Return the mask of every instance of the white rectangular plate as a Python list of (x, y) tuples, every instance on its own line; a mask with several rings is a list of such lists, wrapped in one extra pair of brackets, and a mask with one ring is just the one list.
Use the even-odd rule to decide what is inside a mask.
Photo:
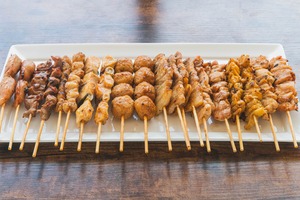
[[(12, 54), (16, 54), (22, 59), (32, 60), (37, 63), (46, 61), (52, 55), (56, 55), (61, 56), (66, 55), (71, 56), (80, 51), (89, 56), (93, 55), (103, 57), (108, 54), (117, 58), (122, 57), (128, 57), (133, 59), (139, 55), (147, 55), (153, 57), (162, 52), (169, 55), (178, 51), (182, 52), (184, 57), (194, 57), (198, 55), (202, 56), (205, 61), (217, 60), (221, 63), (226, 63), (232, 57), (237, 57), (243, 54), (248, 54), (252, 56), (264, 55), (270, 58), (280, 55), (285, 56), (283, 47), (279, 44), (186, 44), (182, 43), (176, 44), (154, 43), (123, 43), (115, 44), (105, 43), (103, 44), (49, 44), (15, 45), (11, 47), (8, 56)], [(125, 121), (125, 141), (144, 141), (143, 128), (143, 121), (139, 121), (135, 114), (133, 118)], [(149, 121), (148, 127), (149, 133), (149, 141), (167, 141), (164, 122), (162, 114)], [(286, 114), (278, 112), (273, 115), (278, 141), (292, 141)], [(120, 120), (114, 119), (111, 114), (109, 121), (102, 127), (101, 141), (119, 141)], [(10, 138), (15, 110), (12, 106), (12, 100), (6, 105), (3, 123), (2, 132), (0, 135), (0, 142), (8, 142)], [(209, 139), (212, 141), (228, 141), (229, 139), (226, 130), (225, 123), (209, 119), (208, 123)], [(41, 138), (41, 142), (54, 142), (58, 115), (53, 112), (50, 118), (45, 124)], [(184, 137), (178, 116), (168, 116), (170, 127), (172, 141), (184, 141)], [(96, 140), (97, 125), (92, 120), (84, 126), (83, 142)], [(75, 114), (73, 113), (71, 117), (66, 139), (67, 142), (73, 142), (78, 141), (79, 131), (75, 123)], [(26, 120), (21, 117), (25, 109), (21, 105), (16, 128), (15, 141), (20, 142), (24, 133)], [(32, 121), (27, 137), (26, 142), (35, 142), (40, 123), (40, 119), (38, 115)], [(263, 141), (273, 141), (269, 122), (261, 119), (259, 121), (261, 129)], [(199, 141), (194, 121), (190, 114), (187, 114), (187, 120), (189, 132), (190, 141)], [(258, 141), (258, 137), (254, 127), (247, 131), (243, 129), (243, 141)], [(300, 124), (297, 123), (300, 117), (298, 112), (292, 111), (291, 115), (294, 122), (294, 127), (297, 139), (300, 140)], [(230, 121), (230, 126), (232, 131), (234, 140), (238, 141), (237, 129), (235, 124)], [(66, 115), (63, 113), (60, 138), (62, 133), (65, 122)], [(202, 127), (202, 137), (205, 139)], [(240, 126), (244, 127), (244, 121)]]

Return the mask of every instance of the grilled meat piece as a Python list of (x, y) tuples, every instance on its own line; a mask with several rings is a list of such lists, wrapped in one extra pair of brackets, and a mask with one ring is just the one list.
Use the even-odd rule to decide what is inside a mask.
[(143, 67), (141, 68), (137, 71), (135, 73), (134, 77), (134, 81), (135, 85), (137, 85), (144, 81), (149, 83), (153, 85), (155, 81), (155, 76), (153, 72), (152, 72), (150, 68)]
[(148, 97), (146, 96), (142, 96), (135, 100), (134, 105), (134, 107), (140, 119), (143, 120), (146, 115), (147, 119), (148, 120), (149, 120), (155, 116), (156, 112), (156, 107), (152, 100)]
[(108, 110), (109, 106), (107, 102), (106, 101), (102, 101), (98, 104), (97, 109), (95, 115), (94, 120), (96, 123), (96, 124), (100, 123), (105, 124), (109, 117)]
[(118, 59), (118, 60), (115, 67), (115, 72), (117, 73), (126, 71), (129, 72), (133, 73), (134, 69), (133, 68), (133, 64), (131, 59), (127, 58), (121, 58), (123, 59)]
[(135, 59), (134, 64), (134, 71), (138, 71), (140, 68), (144, 67), (149, 68), (152, 72), (154, 67), (154, 63), (153, 61), (150, 57), (142, 55), (143, 56), (139, 56)]
[(92, 105), (90, 100), (88, 99), (86, 99), (82, 105), (76, 110), (76, 123), (79, 128), (80, 126), (80, 124), (83, 123), (87, 123), (92, 117), (92, 116), (94, 109)]
[(16, 85), (17, 83), (15, 79), (10, 76), (4, 76), (1, 81), (0, 84), (0, 91), (1, 89), (0, 96), (0, 106), (1, 106), (8, 101), (9, 101), (15, 90)]
[(111, 67), (109, 68), (115, 69), (115, 66), (117, 62), (117, 59), (113, 58), (113, 57), (109, 55), (105, 57), (104, 56), (101, 70), (101, 73), (105, 71), (107, 69), (105, 68)]
[(21, 67), (22, 61), (16, 54), (12, 54), (14, 55), (11, 55), (7, 62), (4, 73), (4, 76), (8, 76), (15, 77), (16, 73), (17, 74)]
[(126, 83), (124, 83), (114, 86), (111, 92), (111, 95), (112, 99), (117, 98), (115, 97), (127, 95), (131, 97), (132, 97), (134, 92), (132, 86)]
[(20, 74), (18, 80), (23, 80), (29, 82), (31, 79), (35, 69), (36, 65), (35, 66), (34, 62), (28, 60), (24, 60), (22, 63), (20, 71)]
[(112, 102), (112, 112), (115, 118), (121, 118), (123, 115), (125, 120), (129, 118), (133, 115), (134, 107), (134, 102), (130, 96), (127, 95), (123, 96), (119, 96), (113, 99)]
[(153, 102), (155, 99), (155, 90), (154, 86), (150, 84), (147, 82), (143, 82), (141, 83), (135, 87), (134, 92), (134, 98), (137, 99), (143, 96), (148, 96)]
[(132, 85), (133, 81), (133, 77), (132, 73), (125, 71), (126, 72), (122, 72), (114, 74), (114, 79), (115, 85), (117, 85), (122, 83), (126, 83)]

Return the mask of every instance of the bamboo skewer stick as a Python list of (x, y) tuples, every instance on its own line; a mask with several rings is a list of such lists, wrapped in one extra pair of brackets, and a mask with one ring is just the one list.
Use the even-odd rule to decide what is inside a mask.
[(2, 131), (2, 125), (4, 113), (4, 111), (6, 103), (4, 103), (1, 108), (0, 119), (0, 134)]
[(181, 112), (179, 106), (177, 106), (177, 111), (181, 124), (184, 134), (184, 136), (186, 144), (188, 150), (191, 150), (190, 139), (189, 141), (188, 133), (187, 133), (185, 128), (183, 119), (182, 118)]
[(81, 122), (80, 125), (80, 130), (78, 143), (77, 150), (79, 153), (81, 150), (82, 144), (83, 132), (84, 126), (84, 122)]
[(255, 125), (259, 139), (260, 142), (262, 142), (262, 138), (260, 129), (258, 123), (256, 116), (253, 116), (253, 117), (255, 124)]
[(225, 122), (227, 130), (230, 140), (230, 141), (232, 148), (233, 152), (237, 152), (237, 150), (235, 144), (233, 140), (232, 133), (230, 129), (230, 127), (227, 119), (225, 119)]
[(288, 119), (290, 128), (292, 136), (294, 147), (294, 148), (298, 148), (298, 146), (294, 130), (291, 118), (290, 113), (289, 111), (286, 112)]
[(204, 132), (205, 132), (206, 142), (207, 151), (208, 153), (211, 152), (210, 142), (209, 139), (208, 134), (207, 123), (205, 119), (203, 118)]
[(277, 138), (276, 133), (274, 129), (274, 126), (271, 114), (269, 114), (269, 120), (271, 128), (274, 141), (276, 151), (279, 152), (280, 150), (280, 149)]
[(236, 116), (236, 122), (238, 134), (239, 139), (240, 151), (244, 151), (244, 147), (242, 138), (242, 134), (241, 129), (239, 116), (237, 114)]
[(34, 150), (32, 156), (32, 157), (36, 157), (39, 145), (40, 139), (44, 125), (44, 122), (46, 121), (42, 120), (41, 121), (40, 126), (38, 134), (34, 148)]
[(61, 121), (62, 111), (59, 111), (58, 116), (57, 126), (55, 140), (54, 146), (58, 146), (59, 137), (60, 131), (60, 127)]
[(8, 149), (8, 150), (12, 150), (12, 146), (14, 138), (15, 131), (16, 127), (17, 119), (20, 106), (19, 104), (16, 108), (14, 119), (13, 123), (13, 127), (11, 135), (9, 144)]
[(122, 152), (123, 152), (124, 148), (124, 116), (122, 116), (121, 118), (121, 122), (120, 137), (120, 147), (119, 151)]
[(32, 119), (32, 115), (30, 113), (28, 120), (27, 125), (26, 123), (26, 128), (24, 132), (23, 136), (19, 149), (21, 152), (23, 150), (26, 138), (30, 125)]
[(97, 153), (97, 155), (100, 151), (100, 139), (102, 127), (102, 123), (98, 123), (97, 137), (96, 144), (95, 153)]
[(172, 150), (172, 146), (170, 134), (169, 125), (168, 121), (166, 108), (165, 107), (163, 108), (164, 118), (166, 130), (167, 139), (168, 143), (168, 149), (170, 153)]
[(148, 154), (149, 153), (148, 144), (148, 125), (147, 121), (148, 123), (147, 118), (148, 117), (144, 116), (144, 136), (145, 150), (145, 154)]
[(63, 151), (64, 147), (64, 143), (66, 138), (66, 135), (69, 123), (71, 111), (68, 111), (67, 115), (64, 129), (62, 138), (60, 147), (60, 151)]
[(187, 132), (188, 132), (188, 128), (187, 124), (186, 117), (185, 113), (184, 108), (181, 108), (182, 115), (185, 127), (186, 131)]
[(199, 138), (201, 148), (202, 147), (204, 147), (204, 143), (203, 141), (201, 129), (199, 124), (199, 120), (197, 115), (196, 110), (194, 106), (192, 106), (193, 110), (193, 114), (197, 130)]

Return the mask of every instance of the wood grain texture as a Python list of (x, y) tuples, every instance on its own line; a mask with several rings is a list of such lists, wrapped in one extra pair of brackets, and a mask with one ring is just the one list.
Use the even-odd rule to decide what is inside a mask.
[[(272, 143), (244, 143), (245, 152), (233, 154), (229, 143), (211, 143), (212, 151), (209, 155), (204, 148), (200, 148), (198, 143), (192, 143), (192, 150), (188, 152), (183, 143), (173, 143), (173, 152), (168, 152), (167, 143), (149, 143), (149, 156), (143, 153), (143, 143), (125, 143), (124, 153), (118, 153), (118, 143), (101, 143), (100, 155), (95, 155), (95, 143), (83, 143), (82, 153), (76, 152), (76, 143), (66, 143), (63, 153), (51, 144), (40, 144), (37, 158), (31, 158), (33, 144), (26, 144), (23, 152), (18, 151), (18, 144), (14, 144), (12, 152), (7, 150), (7, 144), (0, 144), (0, 199), (54, 198), (116, 199), (139, 199), (143, 197), (147, 199), (201, 199), (300, 199), (300, 150), (294, 149), (292, 143), (280, 143), (281, 153), (276, 153)], [(36, 43), (133, 42), (249, 42), (280, 43), (284, 46), (287, 57), (299, 76), (300, 25), (299, 27), (300, 9), (298, 1), (270, 0), (258, 1), (226, 0), (198, 1), (148, 1), (144, 0), (116, 1), (106, 0), (102, 1), (64, 0), (40, 1), (2, 0), (0, 8), (0, 65), (3, 66), (10, 46), (14, 44)], [(299, 81), (297, 87), (299, 92)]]

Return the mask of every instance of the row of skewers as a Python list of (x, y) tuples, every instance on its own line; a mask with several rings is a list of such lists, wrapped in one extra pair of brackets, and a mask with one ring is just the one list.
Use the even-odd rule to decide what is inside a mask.
[(260, 141), (262, 141), (258, 119), (262, 118), (269, 121), (276, 150), (280, 151), (272, 118), (272, 114), (277, 111), (284, 111), (287, 115), (295, 148), (298, 147), (290, 115), (290, 111), (298, 109), (298, 100), (295, 85), (295, 75), (285, 58), (278, 56), (269, 60), (264, 56), (252, 58), (247, 55), (242, 55), (237, 58), (231, 58), (227, 64), (220, 64), (216, 61), (210, 62), (204, 62), (200, 56), (183, 60), (182, 54), (178, 52), (168, 57), (161, 53), (153, 59), (147, 56), (139, 56), (134, 60), (126, 58), (115, 59), (111, 56), (107, 56), (102, 59), (95, 56), (86, 57), (81, 51), (73, 55), (72, 58), (55, 56), (45, 62), (36, 66), (34, 62), (27, 60), (22, 61), (17, 55), (11, 55), (7, 62), (3, 78), (0, 83), (0, 103), (2, 107), (0, 115), (0, 132), (1, 130), (5, 105), (15, 93), (13, 105), (16, 109), (11, 136), (8, 149), (12, 149), (15, 131), (20, 105), (24, 102), (26, 110), (22, 116), (28, 119), (19, 150), (23, 149), (32, 118), (39, 112), (41, 121), (32, 157), (36, 157), (44, 124), (50, 117), (52, 110), (58, 112), (58, 119), (54, 146), (58, 146), (61, 126), (61, 120), (63, 112), (67, 114), (59, 150), (63, 151), (71, 113), (76, 113), (76, 123), (80, 129), (77, 151), (81, 151), (84, 125), (92, 119), (95, 110), (94, 121), (98, 125), (96, 147), (95, 152), (100, 153), (100, 141), (102, 125), (108, 120), (110, 103), (113, 116), (121, 120), (120, 139), (120, 152), (124, 150), (124, 126), (125, 120), (132, 117), (135, 110), (140, 119), (144, 121), (145, 154), (149, 152), (148, 145), (148, 128), (147, 121), (163, 112), (169, 151), (173, 151), (168, 120), (168, 115), (177, 114), (181, 123), (187, 149), (191, 150), (186, 117), (186, 113), (191, 113), (194, 118), (201, 147), (204, 146), (201, 129), (202, 124), (204, 128), (207, 152), (211, 151), (207, 126), (207, 120), (211, 117), (219, 121), (224, 121), (233, 151), (237, 151), (232, 135), (228, 120), (235, 122), (237, 126), (240, 150), (244, 151), (240, 122), (240, 118), (246, 121), (245, 130), (255, 127)]

